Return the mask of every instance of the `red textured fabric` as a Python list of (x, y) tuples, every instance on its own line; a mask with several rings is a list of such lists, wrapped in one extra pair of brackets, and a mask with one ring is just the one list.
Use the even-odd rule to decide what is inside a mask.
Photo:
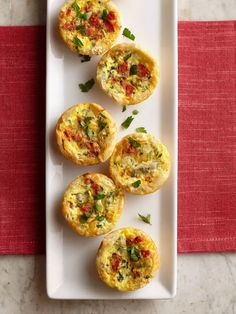
[(178, 219), (178, 252), (207, 252), (236, 251), (236, 108), (236, 21), (226, 22), (179, 22), (179, 146)]
[(45, 216), (44, 193), (44, 158), (45, 90), (45, 27), (0, 27), (0, 148), (0, 254), (24, 254), (45, 253)]
[[(236, 143), (236, 22), (179, 22), (179, 151), (178, 252), (199, 252), (236, 251), (236, 165), (235, 161)], [(1, 113), (0, 118), (0, 141), (1, 145), (0, 166), (0, 254), (34, 254), (45, 253), (44, 165), (45, 59), (45, 27), (0, 27), (0, 71), (1, 75), (0, 88)]]

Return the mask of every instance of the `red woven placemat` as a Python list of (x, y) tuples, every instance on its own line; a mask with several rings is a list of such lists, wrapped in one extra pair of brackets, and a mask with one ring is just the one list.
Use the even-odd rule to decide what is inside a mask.
[[(235, 130), (236, 120), (236, 22), (179, 22), (179, 193), (178, 248), (179, 252), (195, 252), (236, 251), (236, 175), (235, 162), (236, 138)], [(0, 254), (33, 254), (44, 253), (45, 247), (44, 162), (45, 63), (45, 27), (0, 27), (0, 71), (1, 75), (0, 90), (1, 111), (0, 120), (0, 141), (1, 145), (0, 172)]]

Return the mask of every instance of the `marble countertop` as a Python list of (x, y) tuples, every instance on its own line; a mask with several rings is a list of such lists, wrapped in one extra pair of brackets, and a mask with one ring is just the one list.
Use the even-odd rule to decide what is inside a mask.
[[(46, 273), (44, 256), (0, 256), (0, 314), (17, 314), (21, 313), (28, 314), (38, 313), (43, 314), (65, 313), (70, 314), (76, 313), (87, 314), (119, 314), (123, 313), (136, 314), (178, 314), (182, 313), (211, 314), (236, 314), (236, 254), (187, 254), (178, 256), (178, 291), (175, 299), (167, 301), (57, 301), (48, 299), (45, 286)], [(236, 19), (236, 0), (178, 0), (179, 19), (184, 20), (231, 20)], [(0, 25), (34, 25), (45, 23), (45, 16), (46, 0), (0, 0)]]

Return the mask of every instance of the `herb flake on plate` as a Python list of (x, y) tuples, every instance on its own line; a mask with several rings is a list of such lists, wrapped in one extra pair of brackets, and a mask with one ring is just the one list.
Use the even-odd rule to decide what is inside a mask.
[(139, 111), (137, 110), (133, 110), (132, 113), (134, 115), (138, 115), (139, 113)]
[(81, 84), (83, 83), (79, 84), (79, 89), (80, 87), (81, 92), (87, 92), (92, 88), (95, 83), (95, 80), (94, 79), (90, 79), (90, 80), (83, 84)]
[(143, 127), (138, 127), (140, 128), (136, 128), (136, 132), (143, 133), (147, 133), (146, 129)]
[(140, 214), (138, 214), (140, 219), (145, 223), (148, 224), (152, 225), (151, 224), (150, 219), (151, 221), (151, 215), (149, 214), (146, 216), (144, 216)]
[(122, 112), (125, 112), (127, 109), (128, 108), (124, 105), (122, 108)]
[(129, 116), (121, 125), (123, 128), (128, 129), (130, 125), (134, 119), (132, 116)]
[(128, 38), (129, 38), (129, 39), (134, 41), (135, 39), (135, 35), (131, 33), (131, 32), (128, 28), (124, 28), (122, 35)]

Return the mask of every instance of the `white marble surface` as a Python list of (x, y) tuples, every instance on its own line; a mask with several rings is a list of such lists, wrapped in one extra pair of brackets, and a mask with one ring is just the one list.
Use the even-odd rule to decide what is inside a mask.
[[(45, 284), (45, 258), (41, 256), (0, 256), (0, 314), (31, 314), (35, 313), (46, 314), (62, 313), (77, 314), (129, 314), (178, 314), (182, 313), (191, 314), (236, 314), (236, 254), (191, 254), (178, 256), (178, 291), (177, 296), (174, 300), (168, 301), (86, 301), (82, 302), (72, 301), (59, 301), (49, 300), (46, 295)], [(227, 20), (236, 19), (236, 0), (179, 0), (179, 19), (184, 20)], [(45, 0), (0, 0), (0, 25), (24, 25), (43, 24), (45, 20)]]

